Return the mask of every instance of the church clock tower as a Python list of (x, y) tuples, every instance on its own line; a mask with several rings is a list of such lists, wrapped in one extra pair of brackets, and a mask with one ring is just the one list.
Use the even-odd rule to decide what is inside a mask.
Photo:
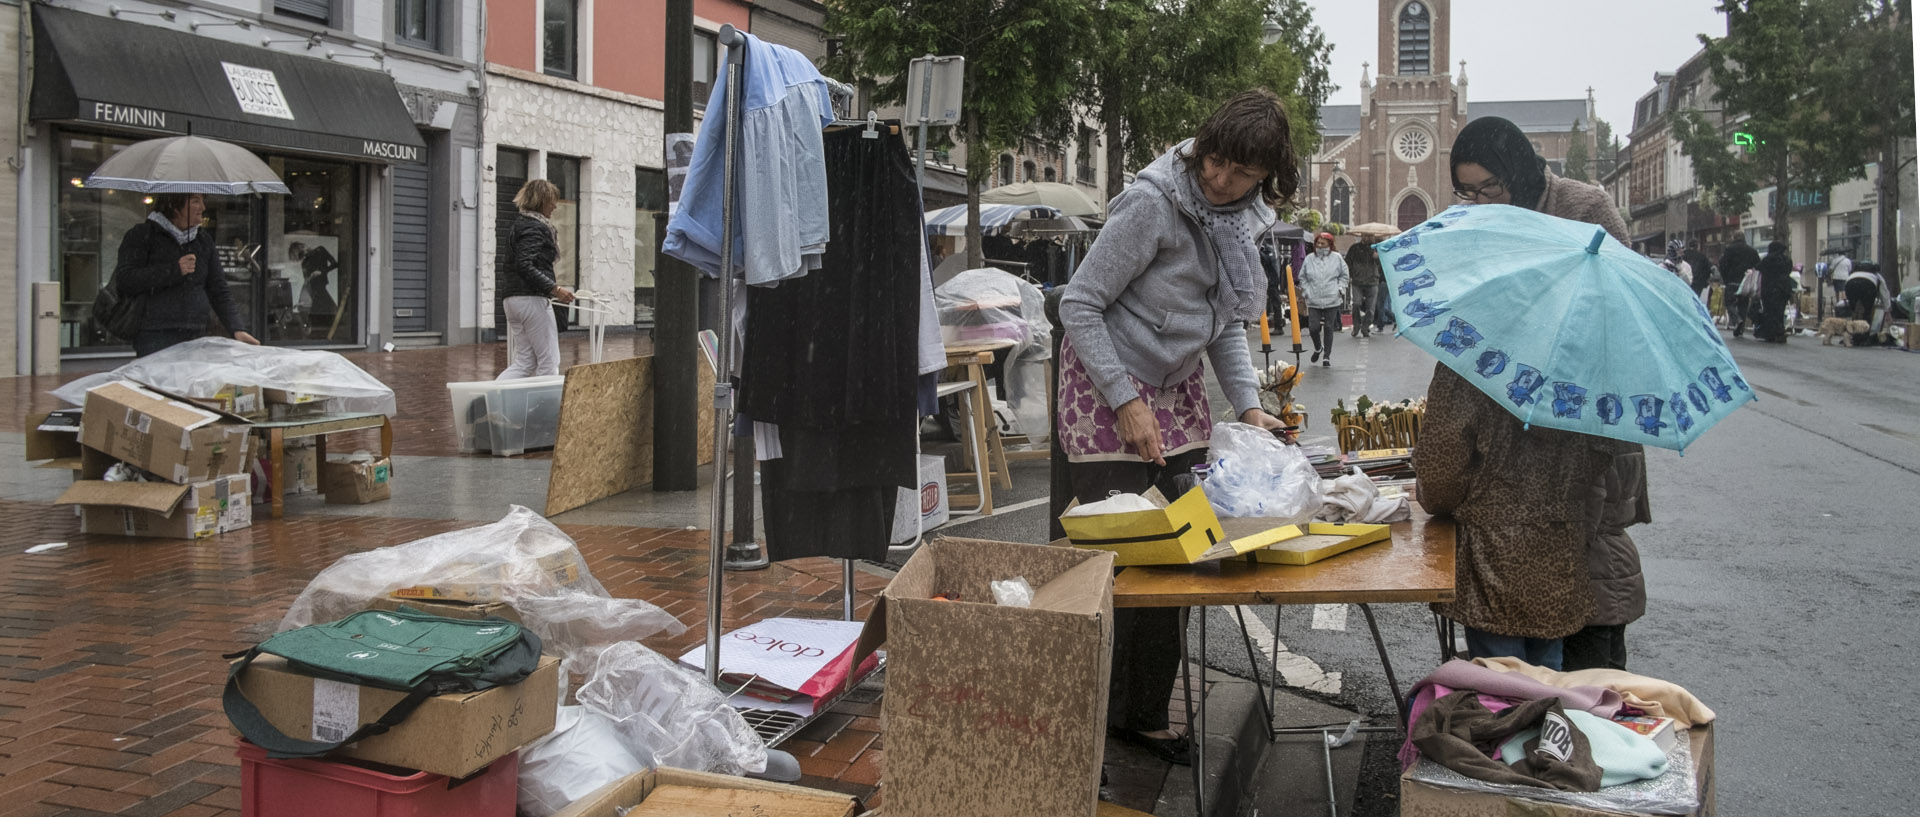
[(1421, 76), (1447, 73), (1450, 54), (1450, 0), (1379, 0), (1378, 72), (1380, 76)]

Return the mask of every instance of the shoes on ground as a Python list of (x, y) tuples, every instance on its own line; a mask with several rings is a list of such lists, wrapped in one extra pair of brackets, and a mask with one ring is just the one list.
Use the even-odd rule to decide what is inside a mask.
[(1319, 349), (1315, 349), (1311, 357), (1310, 362), (1315, 362), (1319, 361), (1322, 355), (1321, 351)]
[(1322, 367), (1330, 367), (1331, 365), (1330, 354), (1326, 359), (1322, 361)]
[(1191, 737), (1185, 734), (1175, 738), (1156, 738), (1131, 730), (1109, 727), (1109, 733), (1120, 740), (1140, 747), (1161, 760), (1176, 765), (1191, 765)]

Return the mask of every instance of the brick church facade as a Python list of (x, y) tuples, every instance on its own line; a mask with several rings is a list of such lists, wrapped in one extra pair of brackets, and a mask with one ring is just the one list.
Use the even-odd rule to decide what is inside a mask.
[(1450, 147), (1461, 128), (1478, 117), (1499, 116), (1514, 122), (1526, 133), (1555, 174), (1561, 173), (1574, 138), (1587, 140), (1587, 156), (1594, 156), (1594, 110), (1590, 89), (1587, 98), (1504, 102), (1469, 102), (1465, 61), (1459, 62), (1459, 74), (1449, 73), (1451, 0), (1378, 0), (1378, 78), (1369, 78), (1369, 65), (1363, 64), (1360, 105), (1329, 105), (1321, 107), (1322, 150), (1307, 161), (1304, 205), (1319, 210), (1327, 220), (1347, 225), (1379, 221), (1405, 229), (1454, 203), (1449, 166)]

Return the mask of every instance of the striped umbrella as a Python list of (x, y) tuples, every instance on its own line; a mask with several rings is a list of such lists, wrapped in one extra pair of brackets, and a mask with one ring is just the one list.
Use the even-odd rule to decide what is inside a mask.
[[(1015, 222), (1031, 219), (1048, 219), (1060, 217), (1061, 213), (1056, 208), (1040, 205), (980, 205), (982, 235), (998, 235), (1008, 232), (1009, 226)], [(929, 235), (965, 236), (967, 224), (967, 209), (964, 204), (925, 213), (926, 229)]]

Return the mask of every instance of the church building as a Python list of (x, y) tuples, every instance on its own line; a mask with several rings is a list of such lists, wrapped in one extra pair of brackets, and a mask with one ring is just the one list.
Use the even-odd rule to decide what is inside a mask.
[(1586, 139), (1586, 156), (1594, 156), (1594, 105), (1590, 89), (1586, 99), (1491, 102), (1469, 102), (1465, 60), (1459, 63), (1459, 74), (1449, 73), (1450, 0), (1378, 0), (1378, 78), (1369, 78), (1370, 65), (1363, 62), (1360, 105), (1328, 105), (1320, 108), (1321, 150), (1308, 159), (1303, 206), (1319, 209), (1327, 221), (1348, 225), (1379, 221), (1406, 229), (1456, 202), (1452, 192), (1449, 157), (1455, 136), (1467, 123), (1484, 116), (1500, 116), (1518, 125), (1555, 174), (1561, 174), (1574, 139)]

